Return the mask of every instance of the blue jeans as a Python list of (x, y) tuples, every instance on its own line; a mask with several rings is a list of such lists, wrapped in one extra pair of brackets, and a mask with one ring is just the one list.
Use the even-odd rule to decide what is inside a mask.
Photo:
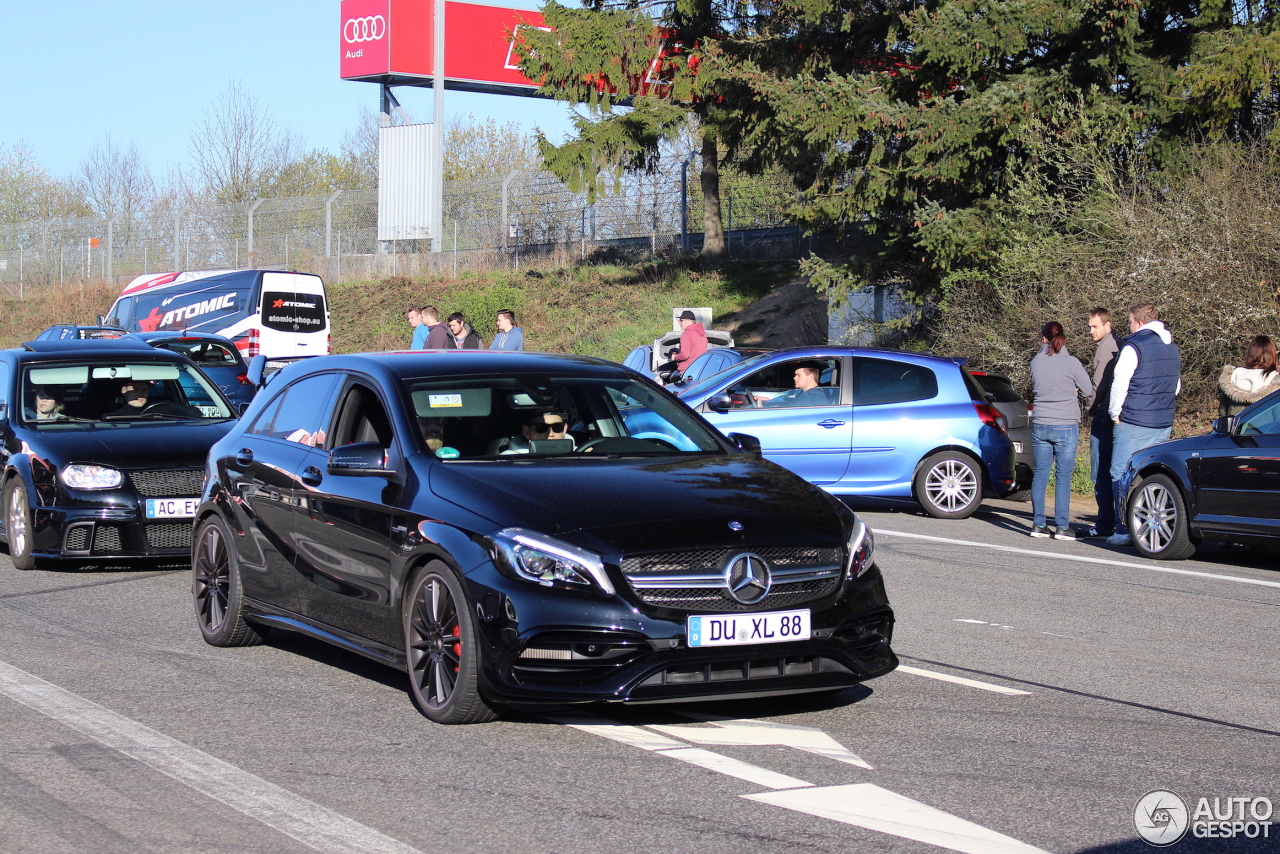
[(1079, 426), (1075, 424), (1067, 425), (1045, 425), (1032, 423), (1032, 447), (1034, 459), (1034, 470), (1031, 493), (1034, 525), (1044, 527), (1046, 522), (1045, 501), (1051, 467), (1056, 463), (1057, 473), (1055, 496), (1055, 521), (1058, 528), (1065, 531), (1070, 526), (1070, 512), (1071, 480), (1078, 446)]
[(1122, 422), (1114, 425), (1113, 432), (1113, 446), (1110, 472), (1113, 484), (1116, 526), (1115, 533), (1127, 533), (1124, 503), (1125, 497), (1122, 493), (1121, 482), (1130, 457), (1136, 452), (1170, 438), (1172, 427), (1158, 428), (1147, 428)]
[(1094, 484), (1094, 493), (1098, 508), (1095, 526), (1099, 531), (1110, 534), (1114, 532), (1116, 524), (1115, 503), (1111, 472), (1111, 466), (1114, 436), (1113, 423), (1107, 414), (1100, 417), (1095, 417), (1091, 423), (1090, 451), (1091, 455), (1091, 478)]

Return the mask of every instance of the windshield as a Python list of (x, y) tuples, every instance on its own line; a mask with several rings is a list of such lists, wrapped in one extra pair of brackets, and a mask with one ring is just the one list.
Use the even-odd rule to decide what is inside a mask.
[(46, 365), (28, 367), (23, 374), (23, 422), (36, 425), (75, 423), (107, 423), (146, 420), (195, 421), (234, 417), (229, 405), (208, 379), (193, 366), (164, 362), (126, 362)]
[(691, 398), (705, 393), (710, 390), (721, 381), (727, 370), (746, 368), (754, 365), (768, 357), (771, 353), (762, 353), (724, 369), (711, 376), (703, 378), (687, 388), (680, 388), (677, 393), (681, 398)]
[(663, 456), (698, 453), (722, 453), (724, 449), (711, 430), (686, 408), (650, 385), (625, 378), (610, 379), (544, 376), (476, 377), (408, 381), (408, 389), (424, 443), (442, 460), (502, 460), (537, 457), (566, 457)]

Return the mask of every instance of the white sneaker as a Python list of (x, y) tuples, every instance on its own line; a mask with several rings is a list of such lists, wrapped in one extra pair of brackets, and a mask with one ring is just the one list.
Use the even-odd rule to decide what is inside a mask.
[(1106, 539), (1107, 545), (1126, 546), (1132, 545), (1132, 539), (1130, 534), (1126, 533), (1117, 533), (1110, 536)]

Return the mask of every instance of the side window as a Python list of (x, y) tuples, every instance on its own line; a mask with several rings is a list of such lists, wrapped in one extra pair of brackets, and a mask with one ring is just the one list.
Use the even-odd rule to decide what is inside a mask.
[(328, 404), (339, 378), (339, 374), (322, 374), (300, 380), (290, 385), (272, 401), (256, 420), (250, 432), (254, 434), (274, 437), (316, 446), (324, 445), (329, 411)]
[(833, 406), (840, 403), (840, 360), (835, 358), (793, 360), (776, 363), (757, 371), (728, 389), (732, 402), (732, 408), (755, 408)]
[(384, 448), (390, 448), (393, 442), (393, 431), (385, 408), (378, 396), (372, 389), (357, 382), (351, 386), (343, 397), (338, 409), (338, 417), (334, 425), (331, 447), (364, 442), (377, 442)]
[(931, 399), (938, 395), (938, 385), (935, 373), (927, 367), (898, 361), (860, 357), (854, 357), (854, 405), (881, 405)]
[(1250, 414), (1248, 418), (1239, 424), (1238, 433), (1243, 436), (1256, 435), (1280, 435), (1280, 401), (1272, 403), (1263, 409)]
[(6, 407), (6, 411), (2, 415), (7, 417), (12, 415), (7, 410), (7, 404), (10, 402), (9, 397), (11, 378), (11, 371), (10, 366), (6, 363), (0, 362), (0, 407)]

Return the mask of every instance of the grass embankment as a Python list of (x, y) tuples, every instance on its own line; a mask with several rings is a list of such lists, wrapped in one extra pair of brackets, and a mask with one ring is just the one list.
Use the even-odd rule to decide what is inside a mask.
[(333, 330), (333, 350), (338, 353), (406, 347), (412, 335), (403, 313), (411, 305), (436, 305), (443, 318), (455, 311), (463, 312), (487, 345), (495, 333), (494, 318), (499, 309), (513, 309), (524, 332), (526, 349), (596, 356), (619, 361), (632, 349), (672, 329), (671, 308), (681, 306), (711, 306), (716, 317), (737, 310), (763, 295), (774, 285), (794, 276), (794, 264), (755, 262), (711, 272), (677, 264), (611, 265), (582, 265), (552, 270), (502, 271), (412, 282), (403, 278), (329, 285)]
[[(434, 304), (443, 318), (456, 310), (465, 314), (487, 345), (495, 333), (494, 318), (498, 309), (513, 309), (525, 334), (526, 349), (580, 354), (620, 360), (634, 347), (672, 329), (671, 308), (681, 306), (711, 306), (716, 317), (737, 310), (763, 295), (774, 285), (795, 275), (792, 262), (752, 262), (728, 266), (721, 271), (704, 271), (688, 264), (582, 265), (550, 270), (499, 271), (417, 281), (402, 277), (377, 281), (328, 282), (332, 329), (332, 350), (341, 353), (406, 348), (412, 336), (403, 312), (410, 306)], [(120, 289), (106, 285), (66, 285), (29, 289), (25, 299), (0, 299), (0, 346), (12, 347), (31, 339), (51, 324), (73, 322), (91, 324), (110, 306)]]

